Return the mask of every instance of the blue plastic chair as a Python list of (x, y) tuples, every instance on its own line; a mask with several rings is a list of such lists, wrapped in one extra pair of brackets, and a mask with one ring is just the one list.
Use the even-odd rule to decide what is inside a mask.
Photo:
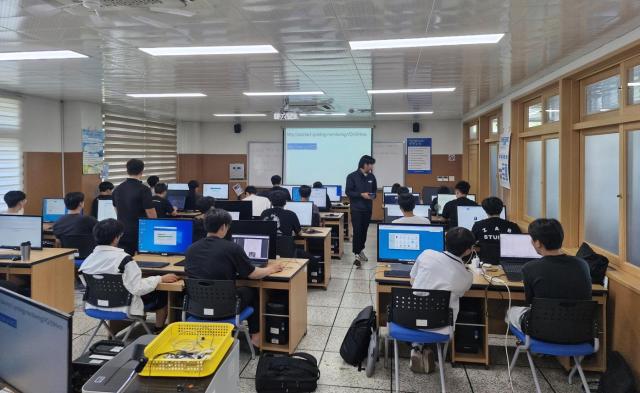
[(588, 300), (582, 301), (534, 298), (523, 328), (527, 334), (512, 324), (508, 326), (519, 342), (509, 368), (511, 372), (515, 366), (520, 353), (525, 352), (531, 369), (537, 393), (541, 392), (532, 353), (573, 358), (574, 364), (567, 381), (572, 384), (574, 374), (578, 372), (585, 391), (590, 391), (581, 363), (584, 357), (597, 353), (599, 348), (596, 318), (597, 302)]
[[(446, 392), (444, 373), (444, 357), (447, 352), (448, 344), (451, 338), (453, 322), (452, 311), (449, 307), (450, 291), (434, 290), (423, 290), (407, 288), (392, 288), (388, 320), (388, 335), (385, 339), (385, 365), (387, 360), (388, 348), (388, 338), (392, 338), (394, 342), (394, 366), (395, 392), (399, 392), (399, 360), (398, 341), (422, 344), (436, 344), (438, 355), (438, 361), (442, 393)], [(436, 333), (430, 330), (443, 328), (449, 327), (449, 334)]]

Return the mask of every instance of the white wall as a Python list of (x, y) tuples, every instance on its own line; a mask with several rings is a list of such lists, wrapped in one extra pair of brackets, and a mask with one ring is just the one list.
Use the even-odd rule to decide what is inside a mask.
[(63, 113), (64, 125), (63, 129), (64, 141), (64, 152), (82, 152), (81, 142), (82, 138), (82, 129), (88, 128), (91, 129), (97, 129), (102, 128), (101, 104), (73, 101), (65, 101), (63, 104)]
[[(246, 154), (249, 141), (272, 141), (281, 142), (283, 134), (282, 123), (270, 121), (242, 123), (242, 132), (238, 134), (233, 133), (233, 122), (182, 122), (178, 123), (178, 151), (182, 154)], [(433, 137), (433, 154), (462, 154), (462, 128), (460, 120), (426, 120), (421, 122), (421, 133), (412, 133), (412, 121), (339, 122), (289, 122), (283, 127), (324, 127), (357, 126), (370, 127), (374, 124), (373, 139), (380, 142), (403, 141), (409, 137)]]
[(62, 148), (61, 106), (59, 101), (32, 96), (22, 96), (22, 147), (24, 152), (60, 152)]

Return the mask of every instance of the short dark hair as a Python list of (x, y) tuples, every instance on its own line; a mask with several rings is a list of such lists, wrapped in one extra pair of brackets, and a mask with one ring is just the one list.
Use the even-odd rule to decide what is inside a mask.
[(399, 183), (394, 183), (391, 187), (391, 193), (399, 193), (398, 191), (401, 186)]
[(113, 218), (109, 218), (101, 221), (96, 224), (93, 229), (93, 236), (96, 241), (97, 245), (110, 245), (118, 236), (122, 235), (124, 231), (124, 227), (122, 223)]
[(504, 207), (504, 203), (500, 198), (496, 197), (488, 197), (482, 201), (482, 207), (487, 214), (491, 216), (502, 214), (501, 213)]
[(64, 199), (65, 207), (69, 210), (73, 210), (78, 208), (81, 202), (83, 202), (85, 198), (85, 195), (81, 192), (70, 192), (65, 195)]
[(398, 197), (398, 203), (401, 209), (402, 210), (408, 212), (413, 211), (415, 208), (416, 202), (415, 204), (415, 199), (413, 195), (409, 193), (401, 193)]
[(188, 187), (190, 191), (192, 191), (196, 189), (200, 186), (200, 183), (196, 180), (190, 180), (188, 183)]
[(4, 200), (8, 208), (12, 208), (16, 207), (18, 203), (26, 199), (26, 195), (23, 191), (15, 190), (11, 190), (13, 191), (8, 191), (4, 196)]
[(251, 194), (257, 194), (257, 188), (254, 186), (250, 186), (252, 185), (245, 187), (245, 192)]
[(474, 245), (476, 241), (475, 237), (471, 231), (463, 227), (455, 227), (446, 232), (445, 236), (446, 250), (454, 255), (459, 257), (461, 256)]
[(127, 174), (133, 176), (141, 175), (144, 170), (144, 163), (142, 160), (136, 159), (130, 159), (126, 164)]
[(271, 202), (273, 207), (284, 207), (287, 201), (287, 197), (286, 192), (282, 191), (276, 191), (271, 193), (269, 198)]
[(317, 181), (313, 183), (312, 187), (315, 188), (323, 188), (323, 186), (322, 182), (318, 181)]
[(365, 165), (370, 164), (375, 164), (376, 161), (372, 156), (368, 155), (363, 155), (360, 159), (358, 165), (358, 167), (359, 169), (364, 168)]
[(564, 232), (561, 224), (558, 220), (554, 219), (541, 218), (535, 220), (529, 224), (528, 229), (529, 234), (534, 241), (540, 241), (547, 250), (557, 250), (561, 248), (564, 240)]
[(461, 193), (465, 195), (466, 195), (469, 193), (471, 186), (467, 181), (461, 180), (463, 181), (459, 181), (455, 186), (455, 190), (457, 190)]
[(438, 189), (437, 194), (450, 194), (452, 193), (450, 188), (446, 186), (440, 186)]
[(282, 179), (281, 176), (277, 175), (273, 175), (271, 178), (271, 181), (272, 185), (280, 185), (282, 183)]
[(156, 185), (155, 183), (154, 190), (155, 194), (161, 194), (167, 191), (168, 189), (168, 185), (165, 183), (157, 183)]
[(113, 183), (106, 181), (105, 182), (101, 182), (98, 187), (99, 192), (105, 192), (109, 190), (113, 190), (114, 188), (114, 187)]
[(154, 175), (147, 177), (147, 183), (151, 188), (155, 187), (160, 181), (159, 177), (155, 175)]
[(398, 194), (409, 193), (409, 188), (405, 186), (400, 186), (399, 188), (398, 186), (397, 192)]
[(303, 185), (299, 187), (299, 192), (301, 197), (304, 198), (309, 198), (311, 194), (311, 187), (310, 187), (307, 185)]
[(200, 197), (196, 202), (196, 209), (202, 213), (205, 214), (212, 208), (215, 206), (215, 198), (210, 196)]
[(205, 223), (204, 221), (206, 231), (210, 233), (214, 233), (218, 231), (223, 225), (229, 226), (232, 221), (232, 217), (226, 210), (214, 208), (207, 212), (205, 218)]

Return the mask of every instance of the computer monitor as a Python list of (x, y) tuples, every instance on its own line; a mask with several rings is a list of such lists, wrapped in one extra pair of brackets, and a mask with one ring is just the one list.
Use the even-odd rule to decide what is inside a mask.
[(48, 223), (55, 222), (61, 217), (67, 214), (67, 210), (63, 198), (45, 198), (42, 202), (42, 214), (43, 222)]
[(268, 255), (269, 259), (276, 259), (277, 251), (276, 247), (277, 241), (277, 222), (273, 221), (262, 221), (241, 220), (237, 221), (233, 221), (229, 232), (233, 235), (239, 234), (250, 235), (262, 235), (269, 236), (269, 250)]
[(212, 197), (218, 200), (222, 199), (227, 201), (229, 193), (229, 185), (222, 183), (220, 184), (203, 184), (203, 197)]
[[(398, 194), (396, 193), (383, 193), (383, 205), (392, 204), (398, 204)], [(416, 193), (411, 193), (414, 197), (416, 204), (420, 204), (420, 194)]]
[(426, 186), (425, 185), (422, 189), (422, 200), (426, 203), (430, 203), (436, 197), (437, 197), (440, 187)]
[(235, 212), (239, 213), (238, 220), (252, 220), (252, 201), (215, 201), (215, 208), (226, 210), (228, 212)]
[[(392, 186), (383, 186), (383, 193), (392, 193)], [(412, 193), (413, 191), (412, 187), (405, 187), (408, 188), (409, 192)]]
[(33, 249), (42, 249), (42, 216), (36, 216), (0, 215), (0, 248), (19, 249), (21, 243), (29, 241)]
[(331, 202), (340, 202), (342, 195), (342, 186), (340, 185), (326, 185), (323, 187), (327, 189), (327, 195), (328, 195)]
[(234, 211), (230, 211), (228, 212), (231, 216), (233, 221), (241, 220), (240, 219), (240, 212)]
[(443, 226), (433, 225), (393, 224), (388, 224), (378, 223), (378, 245), (377, 250), (378, 254), (377, 259), (380, 262), (404, 262), (402, 263), (414, 262), (422, 252), (429, 249), (437, 251), (443, 251), (445, 243), (444, 240), (445, 231)]
[(186, 203), (186, 195), (176, 194), (171, 194), (167, 193), (167, 199), (171, 204), (174, 207), (178, 210), (184, 210)]
[(232, 234), (232, 241), (241, 246), (249, 258), (254, 262), (264, 264), (268, 262), (269, 256), (269, 243), (270, 239), (268, 235), (248, 234)]
[(170, 183), (166, 186), (168, 186), (168, 190), (173, 191), (189, 191), (189, 188), (187, 183)]
[[(395, 204), (391, 205), (385, 205), (385, 222), (390, 222), (398, 218), (403, 217), (403, 214), (401, 210), (399, 205)], [(419, 204), (414, 207), (413, 214), (416, 216), (424, 217), (426, 218), (430, 218), (430, 205), (425, 205)]]
[(3, 351), (0, 355), (0, 379), (22, 392), (69, 392), (73, 390), (71, 386), (72, 326), (72, 316), (61, 312), (4, 288), (0, 288), (0, 347)]
[[(487, 214), (481, 206), (457, 206), (458, 226), (466, 228), (471, 230), (473, 226), (476, 222), (489, 218)], [(506, 210), (504, 207), (500, 215), (501, 219), (506, 219)]]
[(181, 255), (185, 254), (193, 239), (193, 221), (189, 219), (146, 219), (139, 219), (138, 239), (138, 249), (139, 253), (145, 253), (167, 255)]
[(106, 219), (117, 219), (116, 211), (113, 205), (113, 200), (109, 199), (99, 199), (98, 202), (97, 218), (99, 222)]
[[(456, 199), (456, 195), (454, 194), (438, 194), (438, 215), (442, 215), (443, 210), (445, 205), (449, 202)], [(474, 202), (476, 198), (475, 194), (470, 194), (466, 197)]]
[(302, 226), (311, 226), (312, 222), (312, 202), (287, 202), (284, 208), (287, 210), (293, 211), (298, 217), (299, 221)]
[(315, 204), (318, 208), (323, 209), (327, 207), (327, 189), (323, 188), (312, 188), (311, 190), (311, 194), (309, 200)]
[(536, 259), (541, 258), (533, 246), (530, 235), (526, 234), (500, 234), (500, 259), (506, 258), (527, 259)]
[(299, 193), (300, 187), (301, 186), (292, 186), (290, 190), (290, 196), (291, 194), (292, 201), (298, 201), (298, 203), (301, 199), (300, 192)]

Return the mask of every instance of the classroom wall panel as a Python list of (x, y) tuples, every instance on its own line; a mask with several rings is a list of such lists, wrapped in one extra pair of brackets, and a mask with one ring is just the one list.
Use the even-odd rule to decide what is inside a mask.
[(41, 215), (41, 208), (42, 198), (51, 197), (58, 197), (62, 195), (62, 158), (60, 153), (52, 152), (26, 152), (23, 154), (24, 180), (24, 188), (27, 195), (27, 204), (25, 208), (25, 213), (31, 215)]
[(98, 174), (90, 175), (82, 175), (82, 152), (74, 152), (72, 153), (65, 153), (64, 158), (64, 176), (65, 192), (73, 192), (77, 191), (85, 193), (85, 212), (89, 214), (91, 204), (97, 193), (97, 188), (101, 180)]

